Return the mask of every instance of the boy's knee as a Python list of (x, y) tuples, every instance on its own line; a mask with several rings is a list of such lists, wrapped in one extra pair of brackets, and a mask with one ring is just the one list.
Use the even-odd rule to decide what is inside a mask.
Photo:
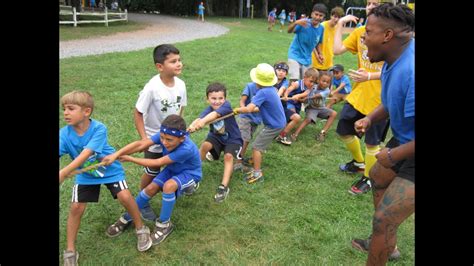
[(121, 202), (125, 202), (130, 200), (134, 200), (133, 196), (132, 195), (128, 189), (123, 189), (125, 190), (121, 190), (118, 194), (117, 192), (117, 197)]
[(330, 116), (334, 118), (337, 116), (337, 112), (333, 110), (332, 111)]
[(224, 156), (224, 161), (232, 161), (233, 159), (233, 155), (230, 153), (225, 153)]
[(178, 188), (178, 185), (175, 180), (171, 179), (168, 179), (170, 180), (166, 181), (163, 187), (163, 192), (166, 193), (171, 193), (175, 192)]
[(83, 215), (81, 214), (85, 211), (86, 205), (85, 203), (72, 203), (70, 207), (70, 213), (73, 215)]

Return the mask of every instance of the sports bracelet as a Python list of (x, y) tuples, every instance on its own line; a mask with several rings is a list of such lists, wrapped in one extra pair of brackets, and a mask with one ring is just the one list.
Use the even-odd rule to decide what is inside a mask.
[(387, 156), (389, 160), (392, 164), (393, 165), (397, 164), (393, 161), (393, 159), (391, 155), (391, 148), (389, 148), (387, 152)]
[(368, 73), (368, 81), (369, 81), (371, 77), (371, 73), (369, 71)]

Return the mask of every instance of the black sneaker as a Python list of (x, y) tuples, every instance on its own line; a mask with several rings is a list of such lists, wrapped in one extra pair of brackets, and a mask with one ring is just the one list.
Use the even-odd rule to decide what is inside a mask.
[(365, 164), (363, 163), (359, 163), (354, 160), (353, 160), (349, 162), (348, 163), (339, 165), (339, 169), (344, 172), (353, 173), (363, 173), (365, 170)]
[(360, 179), (353, 183), (351, 187), (348, 191), (350, 193), (354, 195), (358, 195), (363, 194), (371, 190), (371, 185), (370, 181), (368, 177), (362, 176)]
[[(353, 239), (351, 243), (353, 248), (357, 249), (364, 252), (368, 253), (370, 244), (371, 236), (367, 239)], [(392, 253), (389, 257), (388, 260), (393, 261), (393, 260), (397, 260), (400, 258), (401, 254), (396, 246), (394, 250)]]

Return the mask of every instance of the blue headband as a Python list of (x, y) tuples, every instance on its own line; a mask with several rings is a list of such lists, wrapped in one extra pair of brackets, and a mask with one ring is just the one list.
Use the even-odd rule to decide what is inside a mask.
[(188, 132), (173, 128), (170, 128), (163, 125), (161, 125), (160, 130), (160, 132), (166, 134), (178, 137), (181, 137), (189, 134)]

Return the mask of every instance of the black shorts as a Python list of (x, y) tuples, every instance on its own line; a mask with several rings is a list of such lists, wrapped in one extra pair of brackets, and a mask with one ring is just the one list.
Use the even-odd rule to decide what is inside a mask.
[[(393, 167), (392, 165), (391, 169), (398, 174), (396, 175), (402, 178), (406, 179), (415, 183), (415, 159), (413, 156), (412, 158), (407, 159), (397, 162)], [(400, 146), (399, 141), (393, 137), (392, 137), (385, 147), (390, 148), (394, 148)]]
[(210, 152), (215, 160), (219, 159), (220, 155), (221, 152), (224, 151), (224, 154), (228, 153), (232, 154), (235, 159), (241, 160), (241, 154), (242, 146), (243, 145), (230, 143), (225, 145), (221, 141), (216, 138), (212, 136), (208, 135), (205, 141), (211, 143), (213, 147), (210, 151)]
[[(73, 187), (72, 198), (71, 202), (98, 202), (99, 198), (101, 184), (89, 185), (83, 185), (75, 184)], [(128, 189), (128, 186), (125, 180), (116, 182), (104, 184), (108, 188), (111, 193), (113, 198), (116, 199), (119, 192), (123, 190)]]
[[(351, 135), (358, 135), (354, 128), (354, 123), (358, 120), (365, 117), (365, 115), (356, 110), (352, 105), (346, 102), (343, 107), (340, 113), (339, 121), (336, 130), (337, 134), (342, 136)], [(383, 120), (376, 123), (372, 124), (365, 134), (365, 143), (369, 145), (379, 145), (384, 139), (389, 126), (387, 120)]]
[(292, 111), (294, 110), (287, 109), (285, 106), (284, 110), (286, 121), (288, 124), (291, 120), (291, 116), (297, 112)]
[[(144, 153), (144, 158), (149, 159), (157, 159), (163, 157), (163, 153), (159, 153), (151, 152), (147, 150), (145, 150)], [(147, 175), (155, 177), (156, 176), (160, 173), (160, 167), (156, 168), (144, 167), (144, 171)]]

